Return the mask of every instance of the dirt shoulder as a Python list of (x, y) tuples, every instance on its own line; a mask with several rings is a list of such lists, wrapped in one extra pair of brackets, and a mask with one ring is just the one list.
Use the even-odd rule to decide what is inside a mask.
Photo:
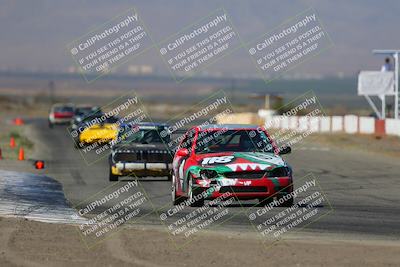
[(354, 134), (354, 135), (342, 133), (337, 133), (335, 134), (313, 134), (310, 138), (314, 142), (330, 147), (356, 151), (361, 151), (367, 153), (387, 156), (391, 157), (400, 158), (400, 138), (395, 136), (375, 137), (377, 136), (372, 135)]
[(249, 237), (238, 233), (229, 235), (223, 234), (203, 233), (181, 250), (177, 250), (165, 231), (138, 228), (134, 229), (125, 227), (116, 234), (92, 249), (87, 249), (81, 239), (74, 226), (57, 224), (49, 224), (14, 218), (0, 218), (0, 266), (194, 266), (267, 266), (293, 266), (386, 266), (397, 265), (400, 260), (400, 245), (396, 243), (362, 242), (315, 240), (283, 240), (268, 248), (263, 247), (257, 238)]

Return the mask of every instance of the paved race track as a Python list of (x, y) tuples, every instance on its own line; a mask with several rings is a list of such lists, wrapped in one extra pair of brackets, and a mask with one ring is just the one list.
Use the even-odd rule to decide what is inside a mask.
[[(321, 207), (322, 211), (329, 214), (307, 226), (301, 233), (331, 233), (343, 236), (348, 235), (378, 237), (389, 239), (398, 239), (400, 235), (400, 193), (400, 163), (391, 158), (383, 158), (364, 153), (344, 151), (337, 149), (318, 149), (318, 144), (306, 143), (302, 149), (296, 150), (290, 155), (286, 156), (287, 161), (291, 164), (294, 170), (295, 178), (303, 177), (311, 173), (316, 177), (327, 198), (333, 207), (332, 212), (326, 204)], [(66, 129), (62, 126), (50, 130), (47, 126), (47, 121), (43, 120), (33, 120), (33, 132), (39, 139), (45, 149), (41, 153), (43, 158), (47, 160), (47, 166), (46, 175), (51, 176), (61, 182), (67, 198), (74, 206), (110, 185), (108, 178), (108, 160), (104, 158), (89, 166), (83, 160), (78, 150), (74, 149), (72, 140), (68, 135)], [(159, 214), (153, 211), (157, 209), (161, 213), (172, 207), (170, 193), (170, 183), (164, 177), (144, 180), (141, 182), (153, 205), (146, 204), (145, 209), (148, 214), (137, 223), (144, 224), (160, 224)], [(233, 217), (217, 227), (226, 230), (254, 231), (246, 214), (259, 208), (249, 208), (256, 202), (245, 202), (245, 207), (235, 204), (229, 208)], [(182, 216), (194, 208), (187, 208), (179, 214)], [(278, 213), (284, 208), (278, 208), (270, 212)], [(113, 206), (112, 201), (106, 205)]]

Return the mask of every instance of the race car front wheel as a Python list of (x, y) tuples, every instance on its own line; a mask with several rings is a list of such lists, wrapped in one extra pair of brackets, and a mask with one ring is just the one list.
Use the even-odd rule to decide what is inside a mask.
[(258, 201), (259, 201), (258, 206), (265, 206), (273, 202), (274, 198), (272, 197), (267, 197), (265, 198), (259, 198)]
[(110, 166), (109, 175), (109, 181), (118, 181), (119, 178), (118, 175), (114, 175), (112, 172), (112, 171)]
[(190, 176), (189, 178), (188, 195), (188, 202), (189, 202), (191, 207), (200, 207), (204, 206), (204, 197), (200, 195), (201, 193), (201, 191), (196, 188), (193, 188), (193, 180)]
[(292, 207), (294, 204), (294, 199), (295, 198), (291, 197), (289, 198), (281, 204), (281, 207)]
[(182, 203), (185, 199), (184, 197), (177, 196), (176, 191), (176, 179), (174, 175), (172, 175), (172, 191), (171, 189), (172, 199), (173, 205), (178, 205)]

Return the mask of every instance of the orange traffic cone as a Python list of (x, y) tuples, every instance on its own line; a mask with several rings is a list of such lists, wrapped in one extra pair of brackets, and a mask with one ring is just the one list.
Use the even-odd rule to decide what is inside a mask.
[(18, 160), (22, 161), (23, 159), (24, 161), (24, 151), (23, 147), (20, 147), (19, 152)]
[(24, 120), (23, 122), (22, 118), (19, 118), (19, 117), (15, 119), (14, 122), (15, 125), (23, 125), (24, 124)]
[(13, 148), (15, 147), (15, 138), (14, 137), (10, 137), (10, 147)]

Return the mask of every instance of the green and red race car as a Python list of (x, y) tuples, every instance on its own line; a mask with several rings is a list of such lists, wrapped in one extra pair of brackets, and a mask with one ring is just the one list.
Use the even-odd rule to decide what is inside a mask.
[[(293, 191), (292, 169), (279, 155), (292, 152), (289, 146), (279, 149), (264, 128), (256, 125), (245, 125), (223, 124), (219, 125), (196, 126), (188, 130), (184, 136), (173, 158), (172, 199), (175, 206), (184, 202), (192, 206), (204, 206), (204, 200), (210, 200), (227, 196), (240, 200), (257, 199), (261, 202), (271, 202), (275, 197), (282, 198)], [(285, 206), (293, 206), (293, 197), (281, 202)]]

